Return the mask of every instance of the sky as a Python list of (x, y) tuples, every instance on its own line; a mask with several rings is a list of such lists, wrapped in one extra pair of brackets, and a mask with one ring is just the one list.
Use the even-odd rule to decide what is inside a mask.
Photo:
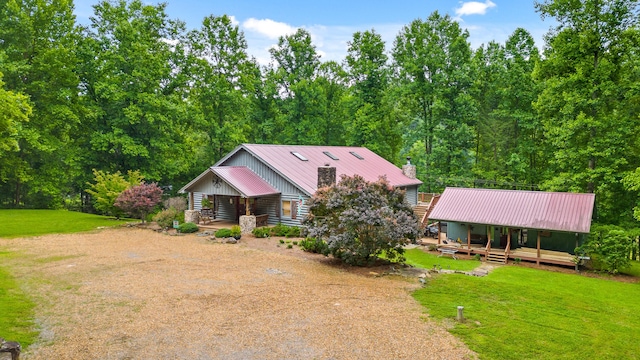
[[(386, 50), (390, 53), (395, 38), (403, 27), (416, 19), (425, 19), (435, 10), (443, 15), (447, 14), (460, 23), (461, 27), (469, 32), (469, 42), (474, 49), (493, 40), (502, 43), (519, 27), (526, 28), (534, 38), (540, 50), (544, 46), (543, 37), (553, 24), (550, 19), (542, 20), (534, 8), (534, 0), (489, 0), (467, 1), (443, 0), (330, 0), (315, 1), (293, 0), (166, 0), (167, 5), (166, 12), (170, 18), (184, 21), (188, 29), (200, 28), (203, 18), (210, 15), (220, 16), (225, 14), (231, 17), (244, 33), (248, 46), (248, 52), (264, 66), (270, 62), (269, 48), (276, 45), (280, 36), (292, 34), (299, 28), (305, 28), (310, 34), (322, 61), (332, 60), (340, 62), (346, 57), (348, 43), (355, 32), (375, 29), (386, 43)], [(79, 24), (89, 25), (96, 0), (75, 0), (75, 13)], [(161, 1), (143, 0), (147, 4), (156, 4)]]

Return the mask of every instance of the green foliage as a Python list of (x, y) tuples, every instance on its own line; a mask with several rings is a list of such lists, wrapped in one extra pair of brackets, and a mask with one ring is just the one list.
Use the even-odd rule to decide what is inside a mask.
[(285, 242), (285, 240), (281, 239), (279, 240), (280, 244), (284, 244)]
[(180, 223), (184, 223), (184, 211), (180, 211), (172, 207), (159, 212), (153, 217), (153, 221), (163, 228), (173, 228), (173, 221), (176, 220), (180, 222)]
[(241, 227), (238, 225), (233, 225), (230, 230), (230, 235), (233, 237), (240, 237), (241, 235)]
[(280, 223), (275, 226), (271, 228), (271, 235), (274, 236), (297, 237), (300, 237), (300, 228), (295, 226), (290, 226), (283, 224)]
[(623, 195), (624, 191), (620, 179), (626, 172), (636, 170), (640, 154), (637, 142), (628, 140), (638, 138), (640, 128), (637, 120), (638, 104), (635, 100), (638, 95), (636, 88), (640, 75), (636, 70), (638, 65), (637, 57), (625, 55), (638, 50), (638, 2), (629, 0), (603, 1), (599, 0), (573, 1), (546, 1), (536, 3), (536, 7), (542, 16), (556, 19), (557, 27), (549, 33), (544, 58), (535, 69), (534, 76), (542, 87), (542, 91), (534, 105), (542, 119), (543, 130), (549, 146), (550, 166), (550, 176), (543, 184), (542, 189), (556, 191), (573, 191), (595, 193), (598, 218), (599, 222), (616, 223), (620, 221), (620, 215), (632, 207), (631, 198)]
[(100, 213), (114, 216), (118, 218), (124, 213), (115, 205), (116, 200), (121, 193), (131, 187), (139, 184), (143, 181), (143, 177), (139, 171), (128, 171), (126, 178), (118, 172), (111, 174), (107, 172), (99, 171), (93, 169), (94, 179), (94, 183), (87, 183), (91, 187), (85, 191), (93, 196), (94, 208)]
[(179, 225), (178, 230), (181, 233), (193, 233), (198, 231), (199, 229), (197, 225), (193, 223), (183, 223)]
[(126, 221), (115, 220), (104, 216), (61, 210), (6, 210), (2, 209), (0, 212), (0, 237), (7, 238), (11, 238), (44, 235), (58, 233), (73, 233), (94, 230), (98, 228), (118, 226), (126, 223)]
[(231, 237), (231, 230), (226, 228), (224, 228), (217, 230), (214, 234), (216, 238), (226, 238)]
[(632, 246), (632, 240), (628, 233), (615, 227), (593, 225), (588, 241), (580, 247), (576, 249), (576, 254), (585, 254), (590, 257), (593, 265), (596, 270), (605, 271), (614, 274), (629, 268), (631, 263), (630, 257)]
[[(430, 317), (437, 320), (448, 319), (453, 325), (449, 331), (462, 339), (464, 343), (482, 359), (576, 359), (631, 359), (637, 357), (638, 348), (636, 332), (629, 329), (640, 329), (640, 303), (631, 300), (640, 297), (640, 287), (634, 284), (513, 266), (496, 268), (486, 277), (473, 277), (458, 275), (443, 275), (434, 277), (425, 288), (416, 291), (413, 295), (428, 312)], [(457, 306), (464, 306), (467, 321), (462, 324), (454, 322)], [(541, 337), (541, 329), (545, 335)]]
[(258, 227), (253, 229), (252, 233), (255, 237), (260, 238), (266, 238), (270, 236), (271, 234), (271, 229), (268, 227)]
[(299, 245), (303, 250), (308, 252), (321, 254), (327, 256), (330, 254), (329, 247), (325, 241), (314, 238), (305, 238), (299, 242)]
[(287, 244), (287, 249), (292, 249), (293, 247), (293, 245), (291, 244)]
[(474, 254), (473, 259), (476, 261), (480, 261), (482, 260), (482, 256), (479, 254)]
[(376, 182), (368, 182), (358, 175), (351, 177), (343, 175), (339, 183), (330, 187), (319, 189), (312, 198), (309, 207), (309, 213), (303, 222), (308, 228), (309, 236), (326, 241), (333, 256), (351, 265), (366, 265), (384, 251), (391, 260), (401, 257), (404, 251), (403, 246), (419, 235), (420, 231), (417, 220), (410, 205), (406, 201), (402, 190), (392, 187), (384, 176)]

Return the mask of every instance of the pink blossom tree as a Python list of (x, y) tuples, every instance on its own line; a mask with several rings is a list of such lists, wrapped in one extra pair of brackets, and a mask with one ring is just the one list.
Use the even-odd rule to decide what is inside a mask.
[(116, 200), (115, 205), (124, 212), (135, 218), (140, 218), (144, 224), (146, 215), (150, 213), (154, 208), (157, 205), (161, 202), (163, 191), (158, 187), (156, 183), (144, 184), (137, 185), (123, 191)]

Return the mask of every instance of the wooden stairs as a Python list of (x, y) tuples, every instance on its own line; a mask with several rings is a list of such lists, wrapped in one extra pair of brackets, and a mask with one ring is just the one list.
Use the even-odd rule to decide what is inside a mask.
[(440, 195), (438, 193), (437, 195), (433, 195), (430, 199), (428, 203), (426, 202), (419, 202), (414, 208), (414, 213), (420, 221), (421, 226), (426, 227), (428, 223), (429, 216), (439, 199)]
[(489, 262), (502, 264), (506, 264), (507, 260), (507, 255), (506, 251), (500, 250), (491, 250), (487, 253), (486, 257), (486, 261)]

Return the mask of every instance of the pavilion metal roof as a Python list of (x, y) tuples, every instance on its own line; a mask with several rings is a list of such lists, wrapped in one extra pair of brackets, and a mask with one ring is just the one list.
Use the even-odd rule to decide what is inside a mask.
[(554, 192), (528, 191), (462, 188), (447, 187), (443, 193), (428, 218), (435, 220), (488, 225), (582, 233), (589, 233), (592, 217), (595, 198), (595, 194)]
[(317, 174), (318, 168), (327, 164), (336, 167), (337, 180), (339, 181), (342, 174), (350, 176), (358, 174), (368, 181), (377, 181), (380, 176), (385, 175), (392, 186), (400, 187), (422, 184), (420, 180), (410, 178), (403, 174), (401, 169), (365, 147), (287, 145), (286, 145), (242, 144), (214, 165), (220, 168), (228, 158), (243, 148), (269, 166), (274, 170), (310, 195), (317, 191)]

